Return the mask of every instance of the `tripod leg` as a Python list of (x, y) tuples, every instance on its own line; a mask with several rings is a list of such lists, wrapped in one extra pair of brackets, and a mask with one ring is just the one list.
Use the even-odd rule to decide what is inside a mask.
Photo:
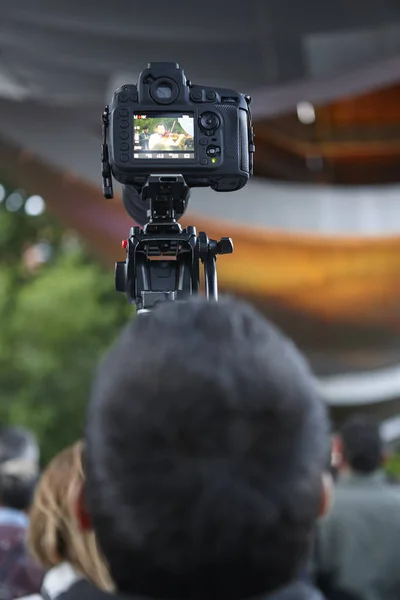
[(217, 281), (216, 258), (213, 256), (209, 256), (203, 262), (204, 266), (205, 288), (206, 298), (209, 300), (218, 300), (218, 285)]

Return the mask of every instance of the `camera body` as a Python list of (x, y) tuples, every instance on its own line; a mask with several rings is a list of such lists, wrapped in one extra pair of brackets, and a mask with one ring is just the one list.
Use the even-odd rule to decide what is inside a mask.
[(188, 81), (182, 69), (176, 63), (151, 63), (140, 75), (137, 85), (124, 85), (115, 92), (109, 108), (108, 118), (109, 132), (108, 137), (109, 161), (113, 177), (122, 184), (143, 186), (151, 173), (181, 174), (189, 187), (210, 187), (217, 191), (226, 192), (238, 190), (244, 186), (252, 173), (254, 146), (249, 97), (232, 90), (195, 85)]

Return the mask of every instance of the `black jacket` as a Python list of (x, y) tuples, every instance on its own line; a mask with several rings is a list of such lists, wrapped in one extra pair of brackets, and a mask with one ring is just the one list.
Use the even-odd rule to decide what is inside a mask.
[[(76, 583), (63, 594), (56, 599), (59, 600), (135, 600), (135, 596), (128, 596), (120, 594), (111, 595), (99, 590), (87, 582), (82, 580)], [(307, 583), (302, 581), (297, 581), (292, 584), (274, 593), (261, 598), (259, 600), (323, 600), (323, 597), (318, 590)]]

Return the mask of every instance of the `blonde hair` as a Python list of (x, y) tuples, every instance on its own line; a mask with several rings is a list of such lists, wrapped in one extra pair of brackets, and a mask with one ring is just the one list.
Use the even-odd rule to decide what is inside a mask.
[(28, 534), (28, 543), (31, 552), (44, 568), (50, 568), (66, 561), (75, 567), (83, 576), (103, 590), (111, 590), (113, 586), (105, 563), (100, 552), (93, 532), (84, 532), (79, 529), (77, 521), (72, 513), (71, 491), (79, 489), (85, 480), (82, 465), (82, 456), (83, 446), (82, 442), (78, 442), (60, 453), (52, 460), (42, 475), (38, 484), (30, 513), (30, 522)]

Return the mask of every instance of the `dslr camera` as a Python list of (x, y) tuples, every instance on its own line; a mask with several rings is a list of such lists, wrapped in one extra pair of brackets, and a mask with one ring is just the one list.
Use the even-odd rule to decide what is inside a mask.
[(116, 264), (116, 289), (127, 293), (129, 301), (136, 304), (138, 310), (151, 310), (159, 301), (184, 299), (187, 294), (197, 293), (199, 287), (199, 260), (204, 266), (206, 295), (211, 298), (217, 299), (217, 288), (215, 263), (216, 255), (233, 251), (232, 240), (223, 237), (219, 242), (208, 239), (205, 233), (197, 235), (193, 226), (183, 230), (177, 222), (187, 206), (190, 187), (210, 187), (217, 192), (231, 192), (241, 189), (247, 182), (253, 170), (254, 139), (250, 108), (251, 97), (233, 90), (192, 84), (177, 63), (152, 63), (140, 74), (137, 85), (128, 83), (116, 90), (110, 104), (103, 113), (102, 169), (103, 191), (106, 198), (113, 198), (112, 177), (136, 193), (138, 202), (146, 202), (148, 221), (144, 228), (132, 227), (128, 239), (122, 243), (127, 253), (127, 259)]
[(250, 97), (231, 90), (195, 85), (187, 80), (183, 71), (176, 63), (153, 63), (141, 73), (137, 85), (124, 85), (115, 92), (109, 108), (109, 156), (112, 175), (122, 184), (145, 185), (150, 173), (181, 174), (189, 187), (210, 187), (217, 191), (226, 192), (238, 190), (246, 184), (253, 170), (253, 132), (249, 107)]

